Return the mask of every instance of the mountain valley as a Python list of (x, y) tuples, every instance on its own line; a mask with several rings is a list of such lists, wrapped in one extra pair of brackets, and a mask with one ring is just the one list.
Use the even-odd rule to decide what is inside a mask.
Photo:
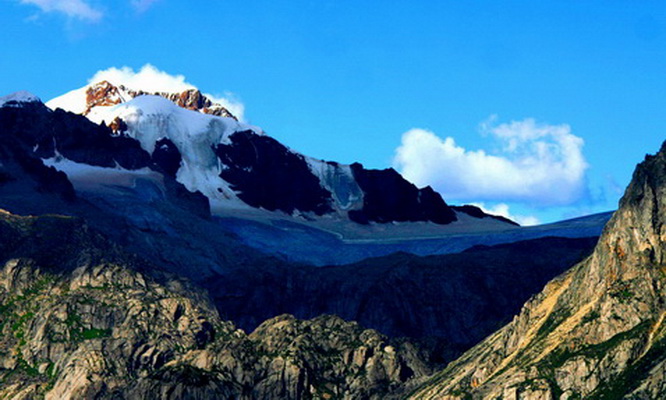
[[(359, 164), (346, 165), (313, 159), (291, 150), (256, 127), (245, 124), (199, 92), (154, 93), (100, 81), (45, 104), (26, 93), (0, 99), (0, 194), (2, 249), (1, 335), (5, 350), (0, 357), (0, 393), (14, 399), (46, 398), (293, 399), (314, 398), (377, 399), (406, 397), (409, 390), (414, 398), (570, 398), (599, 394), (614, 375), (603, 365), (593, 368), (589, 353), (603, 350), (620, 361), (615, 349), (626, 349), (619, 373), (650, 355), (648, 368), (658, 368), (660, 327), (658, 267), (648, 273), (634, 271), (633, 265), (659, 265), (661, 172), (651, 165), (662, 163), (663, 151), (639, 171), (620, 208), (595, 244), (610, 213), (538, 227), (521, 227), (506, 218), (490, 215), (473, 206), (450, 206), (432, 188), (417, 188), (393, 170), (367, 170)], [(651, 379), (642, 390), (660, 394), (658, 375), (643, 373)], [(583, 370), (595, 377), (593, 381), (579, 378)], [(566, 336), (575, 327), (578, 336)]]

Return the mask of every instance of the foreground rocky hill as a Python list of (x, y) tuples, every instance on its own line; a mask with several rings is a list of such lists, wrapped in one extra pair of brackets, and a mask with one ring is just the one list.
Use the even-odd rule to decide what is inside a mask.
[(200, 399), (223, 398), (249, 399), (304, 398), (382, 398), (410, 379), (417, 378), (429, 372), (417, 349), (407, 342), (392, 343), (376, 332), (332, 316), (322, 316), (309, 321), (299, 321), (288, 315), (268, 320), (249, 336), (229, 322), (221, 320), (205, 294), (184, 281), (161, 271), (156, 267), (123, 252), (102, 236), (91, 231), (80, 219), (60, 216), (20, 217), (2, 211), (0, 219), (0, 397), (15, 399), (112, 399)]
[(533, 297), (511, 323), (482, 342), (412, 393), (414, 399), (666, 399), (666, 302), (666, 143), (655, 156), (648, 156), (637, 168), (616, 212), (606, 228), (592, 256), (547, 285), (543, 292)]

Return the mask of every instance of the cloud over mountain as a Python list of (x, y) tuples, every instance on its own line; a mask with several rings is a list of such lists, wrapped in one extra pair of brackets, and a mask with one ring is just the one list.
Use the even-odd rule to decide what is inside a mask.
[(494, 116), (481, 126), (484, 134), (499, 145), (499, 150), (491, 154), (484, 150), (469, 150), (457, 145), (453, 137), (441, 138), (431, 131), (420, 129), (412, 129), (403, 135), (401, 144), (395, 151), (394, 165), (405, 177), (420, 186), (431, 185), (448, 200), (501, 201), (514, 201), (534, 205), (564, 205), (571, 204), (585, 195), (586, 191), (585, 173), (588, 166), (582, 151), (584, 143), (583, 139), (573, 134), (569, 125), (552, 125), (537, 123), (533, 118), (496, 125)]
[(482, 211), (488, 214), (501, 216), (509, 219), (516, 222), (522, 226), (532, 226), (539, 225), (540, 223), (539, 219), (534, 216), (526, 215), (513, 214), (510, 210), (510, 206), (505, 203), (499, 203), (495, 205), (491, 206), (487, 205), (484, 203), (471, 203), (471, 205), (479, 207)]

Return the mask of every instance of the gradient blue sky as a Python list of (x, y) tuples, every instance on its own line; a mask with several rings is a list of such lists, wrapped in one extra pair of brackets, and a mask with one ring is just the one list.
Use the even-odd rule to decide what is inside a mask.
[[(26, 89), (46, 100), (83, 85), (99, 70), (126, 65), (137, 70), (148, 63), (171, 74), (179, 74), (204, 91), (217, 94), (232, 93), (245, 105), (245, 119), (294, 149), (314, 157), (349, 163), (357, 161), (374, 168), (408, 168), (394, 160), (398, 147), (411, 146), (407, 163), (420, 161), (433, 169), (413, 179), (433, 184), (452, 203), (481, 202), (489, 209), (505, 203), (512, 215), (535, 216), (542, 222), (614, 208), (637, 162), (657, 150), (666, 136), (666, 2), (662, 1), (331, 1), (297, 1), (53, 0), (0, 0), (0, 74), (0, 94)], [(588, 167), (539, 180), (526, 195), (515, 183), (538, 174), (530, 162), (539, 162), (535, 145), (543, 140), (554, 159), (567, 151), (553, 134), (523, 136), (516, 150), (498, 135), (508, 129), (527, 129), (529, 118), (546, 133), (568, 124), (567, 138), (581, 138), (585, 145), (578, 149)], [(447, 186), (452, 171), (478, 169), (475, 177), (495, 186), (485, 191)], [(446, 157), (428, 147), (438, 148), (450, 136), (463, 153), (449, 170)], [(508, 184), (483, 170), (493, 170), (492, 156), (508, 165)], [(403, 135), (414, 128), (427, 129), (430, 142), (403, 141)], [(549, 202), (557, 192), (570, 194)], [(495, 115), (489, 127), (480, 127)]]

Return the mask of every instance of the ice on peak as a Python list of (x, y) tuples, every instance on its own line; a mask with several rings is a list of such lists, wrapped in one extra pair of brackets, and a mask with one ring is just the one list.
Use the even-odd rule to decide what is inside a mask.
[[(139, 141), (144, 149), (150, 153), (154, 151), (155, 143), (160, 139), (166, 137), (174, 143), (181, 153), (190, 153), (186, 151), (196, 142), (205, 141), (209, 146), (218, 143), (240, 128), (235, 120), (227, 118), (216, 117), (181, 108), (169, 100), (159, 96), (151, 95), (143, 95), (115, 106), (94, 108), (87, 117), (96, 123), (111, 122), (118, 117), (127, 124), (128, 128), (127, 134)], [(218, 126), (214, 133), (210, 131), (213, 125)]]
[(114, 107), (115, 109), (130, 108), (135, 108), (145, 114), (167, 114), (176, 112), (182, 109), (169, 100), (160, 96), (154, 95), (141, 95)]
[(6, 96), (0, 97), (0, 107), (4, 107), (8, 103), (25, 103), (42, 102), (39, 98), (33, 94), (27, 91), (20, 91), (13, 93)]
[(199, 191), (209, 198), (212, 204), (221, 201), (237, 200), (238, 205), (243, 203), (236, 199), (234, 193), (226, 182), (219, 177), (220, 173), (223, 168), (213, 149), (219, 144), (229, 144), (231, 135), (236, 132), (249, 130), (262, 135), (261, 129), (241, 123), (232, 118), (214, 116), (183, 108), (160, 96), (150, 95), (142, 95), (124, 103), (113, 106), (93, 108), (87, 117), (96, 123), (109, 122), (119, 118), (126, 124), (127, 130), (123, 133), (139, 141), (143, 149), (152, 154), (158, 141), (164, 138), (169, 139), (177, 148), (181, 156), (181, 165), (176, 175), (176, 179), (192, 192)]

